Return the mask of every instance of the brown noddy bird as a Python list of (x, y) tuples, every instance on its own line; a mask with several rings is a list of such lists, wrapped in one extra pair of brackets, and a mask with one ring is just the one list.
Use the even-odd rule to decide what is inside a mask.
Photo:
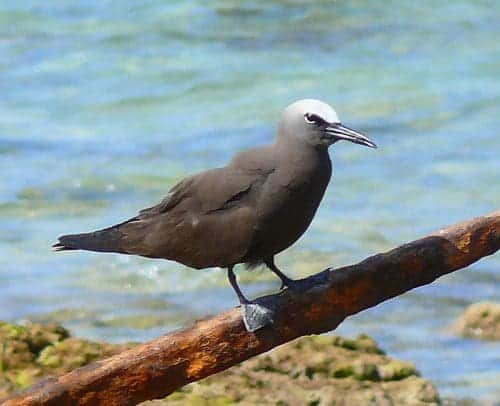
[(282, 114), (274, 144), (244, 151), (235, 156), (227, 166), (208, 170), (185, 178), (172, 188), (159, 204), (140, 211), (138, 215), (117, 225), (93, 232), (61, 236), (53, 247), (55, 251), (84, 250), (138, 255), (146, 257), (173, 260), (197, 269), (212, 267), (227, 268), (229, 280), (237, 295), (244, 311), (244, 320), (247, 330), (254, 331), (272, 323), (272, 311), (247, 299), (238, 286), (233, 270), (236, 264), (244, 263), (251, 267), (263, 263), (281, 279), (283, 287), (294, 287), (294, 281), (281, 272), (274, 263), (274, 256), (292, 245), (308, 228), (324, 194), (332, 173), (332, 167), (327, 148), (338, 141), (343, 140), (374, 148), (375, 144), (363, 135), (341, 124), (334, 109), (324, 102), (312, 99), (304, 99), (289, 105)]

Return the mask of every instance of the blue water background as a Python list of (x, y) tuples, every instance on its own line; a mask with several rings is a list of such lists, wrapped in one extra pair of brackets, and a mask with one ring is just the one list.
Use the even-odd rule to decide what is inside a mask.
[[(327, 267), (352, 263), (455, 222), (500, 209), (500, 3), (496, 1), (247, 1), (85, 1), (2, 1), (0, 9), (0, 319), (15, 321), (26, 319), (59, 321), (79, 336), (116, 341), (145, 340), (235, 305), (235, 297), (220, 270), (194, 271), (177, 264), (109, 254), (75, 253), (53, 254), (49, 248), (59, 234), (101, 228), (132, 216), (140, 209), (158, 201), (174, 183), (189, 173), (226, 163), (235, 152), (249, 146), (270, 142), (281, 110), (293, 100), (310, 96), (332, 103), (344, 123), (365, 132), (380, 145), (378, 151), (340, 143), (330, 150), (336, 173), (308, 234), (276, 260), (289, 274), (299, 278)], [(495, 256), (347, 320), (337, 331), (349, 335), (367, 331), (392, 355), (413, 361), (425, 377), (433, 378), (443, 396), (469, 397), (485, 401), (500, 399), (500, 345), (459, 338), (450, 326), (469, 303), (500, 298), (500, 255)], [(245, 291), (253, 296), (275, 291), (280, 284), (267, 271), (239, 272)]]

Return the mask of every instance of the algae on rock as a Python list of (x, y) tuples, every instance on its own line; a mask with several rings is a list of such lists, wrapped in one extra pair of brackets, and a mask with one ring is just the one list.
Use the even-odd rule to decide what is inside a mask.
[[(354, 339), (348, 339), (337, 336), (325, 335), (304, 337), (249, 360), (218, 374), (184, 387), (162, 400), (144, 402), (143, 405), (228, 405), (235, 404), (248, 405), (261, 404), (284, 405), (347, 405), (360, 404), (383, 405), (439, 405), (439, 396), (431, 382), (420, 377), (413, 364), (388, 357), (369, 336), (361, 335)], [(21, 326), (0, 322), (0, 399), (17, 390), (25, 388), (46, 376), (64, 373), (98, 359), (110, 356), (126, 349), (133, 344), (120, 345), (94, 342), (70, 337), (66, 329), (56, 325), (29, 324)]]
[(480, 303), (475, 303), (469, 306), (455, 324), (455, 329), (461, 336), (472, 338), (495, 341), (500, 339), (500, 303), (488, 302), (482, 302)]
[(26, 388), (45, 376), (56, 375), (67, 372), (77, 367), (82, 366), (96, 359), (106, 357), (122, 351), (128, 345), (115, 345), (72, 338), (67, 330), (56, 324), (47, 324), (27, 323), (23, 326), (0, 322), (0, 398), (5, 397), (15, 391)]
[(362, 334), (355, 340), (334, 336), (324, 335), (318, 336), (304, 337), (249, 360), (228, 370), (182, 388), (163, 400), (144, 402), (145, 406), (190, 404), (197, 405), (255, 405), (259, 404), (280, 405), (435, 405), (440, 404), (439, 396), (433, 384), (420, 376), (412, 363), (388, 358), (370, 337)]

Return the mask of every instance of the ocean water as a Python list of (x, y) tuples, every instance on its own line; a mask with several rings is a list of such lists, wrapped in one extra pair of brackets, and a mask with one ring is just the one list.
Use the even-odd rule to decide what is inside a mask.
[[(50, 252), (50, 246), (60, 234), (92, 230), (119, 222), (157, 201), (184, 175), (226, 163), (237, 150), (271, 141), (280, 112), (289, 102), (306, 97), (320, 98), (332, 104), (345, 124), (363, 131), (379, 144), (378, 150), (340, 143), (330, 149), (336, 171), (321, 207), (306, 236), (276, 259), (290, 276), (301, 277), (331, 266), (342, 266), (416, 238), (447, 225), (500, 208), (500, 3), (493, 1), (300, 1), (128, 1), (45, 2), (21, 0), (0, 3), (0, 319), (15, 321), (26, 319), (58, 321), (80, 336), (115, 341), (146, 340), (235, 305), (236, 299), (221, 270), (194, 271), (175, 263), (108, 254)], [(414, 361), (423, 375), (434, 380), (443, 396), (466, 397), (485, 403), (500, 400), (500, 344), (479, 342), (456, 337), (449, 326), (470, 302), (500, 299), (500, 258), (499, 254), (349, 319), (337, 331), (348, 336), (367, 331), (392, 355)], [(251, 297), (275, 291), (280, 284), (268, 271), (238, 272), (244, 289)]]

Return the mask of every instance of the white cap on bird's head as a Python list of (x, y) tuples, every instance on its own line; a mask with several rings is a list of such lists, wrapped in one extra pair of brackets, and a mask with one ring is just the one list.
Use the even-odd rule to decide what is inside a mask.
[(369, 140), (366, 136), (341, 124), (336, 111), (328, 104), (316, 99), (302, 99), (291, 104), (284, 110), (279, 124), (277, 136), (277, 140), (294, 138), (306, 141), (309, 144), (319, 147), (327, 147), (341, 140), (346, 140), (358, 144), (367, 146), (372, 148), (376, 148), (376, 144)]

